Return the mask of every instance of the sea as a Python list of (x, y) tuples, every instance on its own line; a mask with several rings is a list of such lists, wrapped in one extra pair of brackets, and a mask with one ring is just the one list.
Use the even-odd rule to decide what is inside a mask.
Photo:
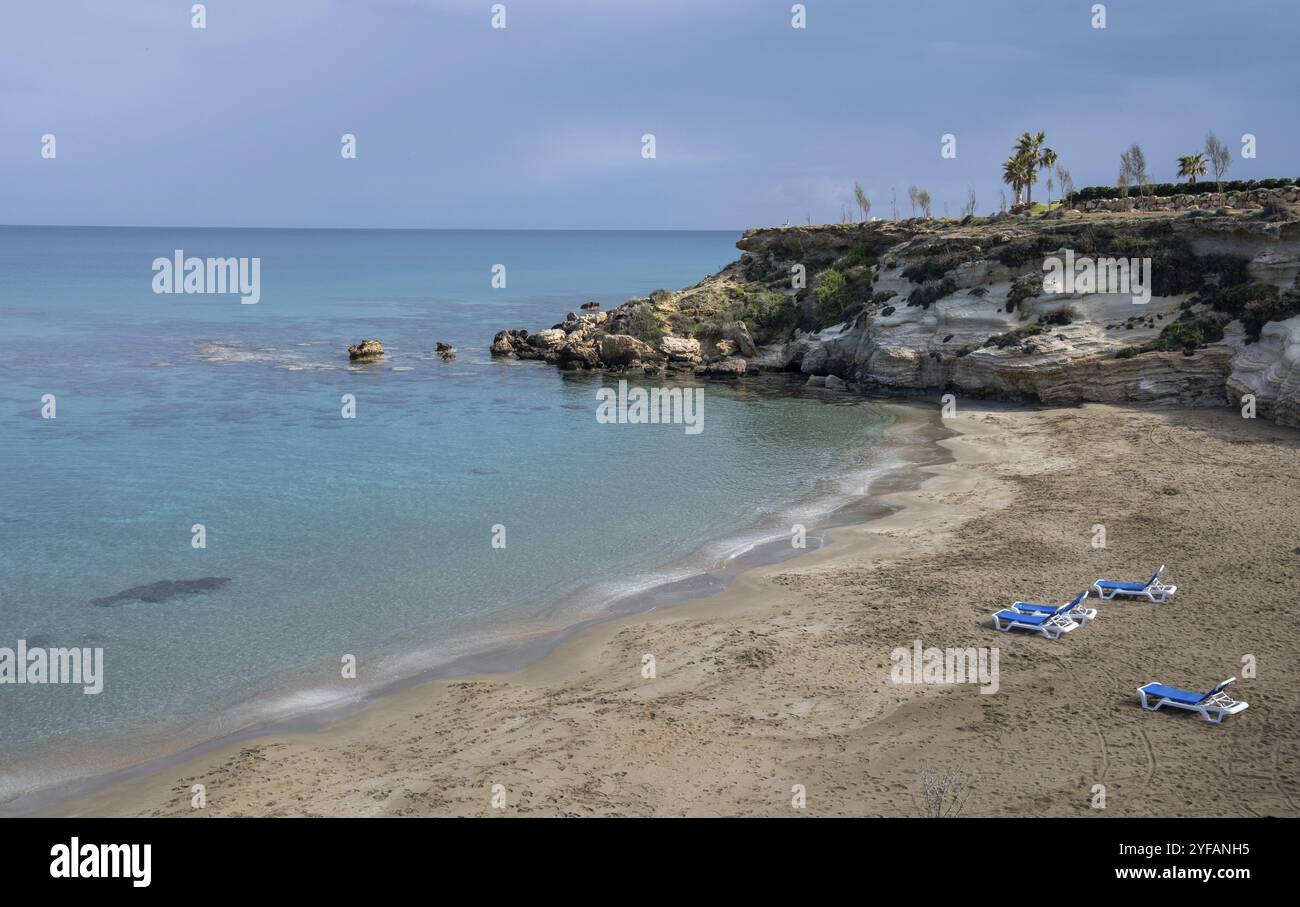
[[(88, 694), (82, 685), (0, 683), (0, 802), (120, 767), (151, 753), (345, 702), (457, 660), (590, 621), (727, 569), (764, 545), (791, 549), (801, 526), (813, 548), (829, 516), (868, 492), (873, 477), (898, 463), (890, 410), (869, 401), (824, 392), (776, 393), (750, 383), (632, 376), (631, 386), (703, 388), (700, 431), (678, 424), (619, 424), (597, 419), (598, 391), (618, 378), (489, 356), (489, 344), (501, 328), (547, 328), (590, 301), (608, 308), (657, 289), (690, 286), (737, 257), (737, 232), (356, 230), (0, 227), (0, 647), (102, 649), (102, 690)], [(260, 295), (251, 305), (237, 293), (157, 293), (157, 261), (182, 257), (258, 259)], [(381, 340), (387, 354), (376, 363), (350, 363), (346, 347), (369, 337)], [(435, 354), (439, 341), (457, 348), (451, 362)]]

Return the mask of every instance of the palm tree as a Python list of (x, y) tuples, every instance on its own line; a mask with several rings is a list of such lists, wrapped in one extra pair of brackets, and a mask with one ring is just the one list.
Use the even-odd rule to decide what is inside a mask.
[(1012, 187), (1015, 196), (1014, 205), (1019, 205), (1021, 202), (1022, 192), (1028, 183), (1034, 176), (1034, 171), (1026, 157), (1020, 154), (1013, 154), (1004, 162), (1003, 173), (1003, 181)]
[(1188, 178), (1190, 186), (1196, 183), (1196, 176), (1204, 176), (1208, 173), (1207, 163), (1203, 153), (1179, 156), (1179, 165), (1178, 178)]
[(1057, 155), (1055, 151), (1044, 146), (1045, 138), (1045, 133), (1041, 131), (1035, 134), (1024, 132), (1018, 141), (1015, 156), (1024, 158), (1028, 168), (1029, 176), (1024, 185), (1027, 191), (1026, 203), (1032, 206), (1032, 184), (1037, 182), (1037, 174), (1040, 169), (1047, 169), (1053, 166), (1057, 160)]

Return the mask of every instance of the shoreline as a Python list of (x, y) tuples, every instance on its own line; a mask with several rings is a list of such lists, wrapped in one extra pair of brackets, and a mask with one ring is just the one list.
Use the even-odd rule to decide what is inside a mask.
[[(892, 418), (885, 435), (887, 452), (898, 459), (869, 467), (868, 484), (859, 498), (845, 500), (808, 525), (809, 549), (796, 551), (788, 545), (788, 534), (759, 540), (707, 567), (694, 569), (684, 577), (663, 579), (643, 588), (602, 600), (598, 609), (567, 612), (562, 601), (549, 611), (550, 616), (503, 624), (464, 654), (451, 655), (420, 670), (383, 679), (356, 692), (293, 709), (271, 709), (271, 705), (311, 694), (313, 689), (289, 689), (271, 696), (258, 716), (228, 731), (214, 731), (210, 725), (168, 736), (152, 735), (149, 743), (126, 751), (128, 756), (107, 772), (69, 777), (33, 788), (0, 802), (0, 817), (39, 814), (134, 779), (142, 778), (239, 743), (274, 735), (319, 731), (369, 708), (382, 708), (385, 701), (409, 689), (435, 682), (506, 675), (523, 670), (548, 657), (568, 640), (606, 622), (647, 614), (687, 602), (709, 598), (722, 592), (747, 571), (805, 558), (820, 550), (835, 531), (886, 515), (890, 510), (880, 504), (881, 496), (923, 482), (923, 466), (950, 459), (935, 442), (949, 433), (938, 422), (937, 415), (911, 401), (849, 398), (854, 405), (878, 406)], [(225, 718), (256, 711), (255, 700), (243, 700), (222, 713)], [(564, 601), (578, 601), (600, 583), (596, 579), (574, 590)], [(655, 574), (667, 577), (676, 571), (677, 561), (654, 569)], [(810, 403), (828, 404), (823, 392), (806, 394)], [(765, 392), (791, 394), (791, 389), (774, 385)]]
[[(881, 495), (896, 511), (841, 529), (830, 544), (790, 561), (747, 569), (719, 594), (607, 620), (575, 631), (525, 668), (416, 684), (324, 727), (254, 734), (38, 812), (59, 815), (486, 815), (493, 782), (513, 793), (516, 813), (552, 815), (790, 815), (789, 782), (807, 783), (812, 815), (916, 815), (919, 766), (965, 765), (1018, 772), (1031, 781), (1025, 791), (977, 790), (972, 812), (991, 815), (1083, 814), (1089, 777), (1112, 788), (1112, 815), (1299, 814), (1294, 765), (1297, 677), (1294, 621), (1265, 641), (1230, 619), (1252, 594), (1256, 610), (1276, 607), (1257, 583), (1281, 582), (1277, 601), (1299, 588), (1294, 560), (1268, 572), (1258, 563), (1202, 570), (1199, 563), (1226, 545), (1207, 522), (1268, 520), (1266, 538), (1296, 538), (1296, 515), (1263, 500), (1248, 508), (1201, 507), (1202, 521), (1164, 519), (1139, 505), (1182, 505), (1168, 485), (1144, 486), (1124, 440), (1186, 481), (1188, 470), (1225, 470), (1226, 479), (1182, 486), (1211, 497), (1242, 482), (1238, 460), (1248, 454), (1295, 495), (1300, 478), (1284, 469), (1300, 448), (1296, 431), (1243, 422), (1222, 410), (1126, 409), (1095, 404), (1067, 409), (980, 406), (945, 423), (957, 433), (938, 442), (954, 459), (924, 469), (931, 476), (915, 488)], [(1102, 575), (1145, 572), (1153, 556), (1171, 563), (1170, 576), (1183, 587), (1171, 606), (1099, 603), (1099, 620), (1057, 642), (992, 632), (986, 616), (1014, 596), (1060, 602), (1091, 581), (1064, 569), (1065, 552)], [(1131, 690), (1147, 680), (1195, 684), (1207, 673), (1237, 674), (1237, 658), (1252, 650), (1276, 672), (1270, 684), (1254, 681), (1242, 690), (1253, 709), (1217, 729), (1139, 710)], [(915, 640), (998, 647), (1004, 652), (1003, 695), (981, 696), (975, 688), (898, 687), (888, 684), (889, 649)], [(1157, 784), (1159, 754), (1195, 775), (1267, 742), (1270, 791), (1243, 775), (1251, 794), (1227, 785)], [(1092, 451), (1122, 468), (1121, 513), (1095, 513), (1116, 498), (1105, 473), (1071, 469)], [(1196, 531), (1197, 553), (1161, 537), (1114, 555), (1135, 521), (1155, 536)], [(1088, 528), (1104, 516), (1114, 542), (1101, 552), (1088, 546)], [(190, 809), (192, 783), (207, 785), (207, 809)], [(642, 655), (657, 653), (657, 678), (641, 677)], [(1112, 429), (1116, 443), (1088, 447), (1100, 425)], [(1035, 544), (1058, 548), (1057, 558), (1025, 557)], [(1060, 549), (1062, 517), (1076, 538)], [(1190, 461), (1181, 452), (1199, 438), (1203, 443)], [(1230, 599), (1222, 607), (1201, 586)]]

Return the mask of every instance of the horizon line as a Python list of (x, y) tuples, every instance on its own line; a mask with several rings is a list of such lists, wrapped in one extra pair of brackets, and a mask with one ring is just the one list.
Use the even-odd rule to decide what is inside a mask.
[(184, 230), (302, 230), (327, 231), (419, 232), (712, 232), (730, 232), (741, 233), (756, 227), (730, 228), (622, 227), (477, 227), (360, 227), (316, 226), (223, 226), (201, 225), (128, 225), (90, 224), (7, 224), (0, 224), (0, 229), (24, 228), (45, 229), (126, 229), (153, 230), (163, 229)]

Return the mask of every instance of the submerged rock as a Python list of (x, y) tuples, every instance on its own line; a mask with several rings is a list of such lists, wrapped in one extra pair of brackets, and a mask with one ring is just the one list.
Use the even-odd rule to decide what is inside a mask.
[(103, 597), (92, 600), (91, 605), (102, 607), (111, 607), (134, 601), (149, 603), (160, 603), (178, 597), (209, 592), (220, 588), (231, 582), (231, 578), (219, 577), (206, 577), (192, 580), (166, 580), (128, 589), (111, 596)]
[(367, 339), (348, 347), (350, 361), (361, 361), (374, 360), (380, 358), (384, 355), (384, 349), (382, 343), (377, 339)]

